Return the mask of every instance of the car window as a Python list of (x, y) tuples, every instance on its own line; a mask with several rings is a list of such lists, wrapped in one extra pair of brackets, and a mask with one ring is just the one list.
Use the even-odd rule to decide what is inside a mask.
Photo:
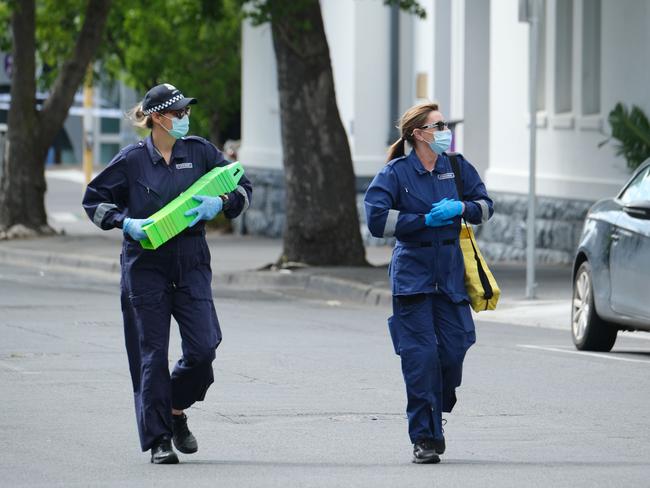
[(636, 176), (621, 196), (620, 200), (625, 204), (637, 201), (650, 201), (650, 166)]

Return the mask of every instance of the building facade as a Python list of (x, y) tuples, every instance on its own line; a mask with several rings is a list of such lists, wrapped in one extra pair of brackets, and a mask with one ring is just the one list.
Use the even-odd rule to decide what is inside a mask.
[[(436, 100), (448, 120), (459, 121), (455, 128), (455, 148), (477, 167), (496, 201), (497, 216), (479, 232), (487, 254), (496, 259), (513, 260), (524, 259), (528, 173), (528, 25), (519, 21), (519, 0), (419, 0), (428, 13), (424, 20), (386, 6), (379, 0), (320, 0), (331, 55), (339, 111), (348, 135), (360, 194), (371, 177), (384, 165), (387, 146), (397, 137), (395, 122), (404, 110), (418, 101)], [(536, 223), (539, 259), (548, 262), (569, 262), (587, 209), (595, 200), (614, 195), (629, 174), (624, 160), (616, 156), (611, 143), (599, 148), (608, 131), (607, 116), (618, 101), (637, 105), (650, 114), (649, 80), (650, 2), (643, 0), (546, 0), (543, 4), (538, 52), (537, 173), (539, 218)], [(242, 144), (239, 157), (259, 179), (262, 191), (244, 226), (248, 231), (276, 235), (281, 232), (282, 152), (274, 56), (269, 26), (245, 26), (243, 32)]]
[[(107, 164), (122, 147), (138, 139), (130, 123), (124, 116), (125, 111), (132, 107), (139, 100), (135, 91), (118, 81), (111, 81), (101, 74), (93, 89), (93, 106), (91, 118), (91, 141), (93, 160), (96, 164)], [(79, 165), (83, 158), (84, 136), (83, 120), (85, 111), (83, 107), (83, 90), (80, 86), (63, 126), (48, 154), (45, 165)], [(11, 100), (10, 95), (11, 57), (11, 53), (0, 52), (0, 103), (0, 140), (6, 131), (7, 116)], [(39, 104), (48, 97), (48, 93), (37, 93), (36, 97)], [(5, 153), (0, 152), (0, 158)]]

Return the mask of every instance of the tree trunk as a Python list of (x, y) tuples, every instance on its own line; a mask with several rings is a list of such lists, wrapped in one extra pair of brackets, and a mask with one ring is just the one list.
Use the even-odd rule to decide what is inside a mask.
[(281, 115), (281, 125), (286, 192), (286, 220), (284, 232), (284, 259), (314, 265), (366, 265), (365, 250), (361, 238), (357, 211), (354, 173), (347, 135), (341, 122), (337, 105), (328, 45), (324, 30), (319, 0), (303, 1), (299, 6), (287, 7), (287, 0), (271, 0), (270, 4), (286, 6), (273, 11), (271, 22), (276, 59)]
[(52, 230), (48, 227), (44, 204), (45, 182), (43, 166), (47, 148), (43, 149), (42, 139), (39, 133), (38, 115), (36, 110), (35, 89), (35, 8), (34, 1), (23, 1), (15, 4), (11, 25), (13, 38), (13, 70), (11, 88), (11, 103), (8, 114), (7, 149), (0, 178), (0, 231), (7, 230), (17, 236), (27, 235), (31, 232), (47, 233)]
[(63, 64), (49, 96), (40, 112), (36, 111), (35, 49), (35, 0), (15, 1), (12, 22), (14, 70), (11, 81), (11, 103), (8, 116), (8, 146), (0, 175), (0, 237), (17, 237), (34, 234), (46, 234), (54, 232), (48, 225), (44, 202), (46, 187), (44, 164), (48, 149), (52, 145), (66, 118), (76, 91), (83, 79), (88, 65), (99, 46), (110, 6), (110, 0), (89, 0), (85, 19), (72, 56)]

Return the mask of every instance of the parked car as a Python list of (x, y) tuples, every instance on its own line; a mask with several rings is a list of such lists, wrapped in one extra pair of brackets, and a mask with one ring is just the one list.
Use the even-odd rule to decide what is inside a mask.
[(573, 297), (571, 318), (573, 342), (578, 350), (609, 351), (613, 347), (619, 330), (650, 331), (650, 159), (647, 159), (635, 172), (616, 197), (599, 201), (588, 212), (573, 266)]

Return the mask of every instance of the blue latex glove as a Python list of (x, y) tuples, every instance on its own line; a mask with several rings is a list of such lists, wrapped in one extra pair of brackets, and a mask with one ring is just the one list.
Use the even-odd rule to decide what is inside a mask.
[(451, 225), (454, 221), (444, 219), (437, 216), (434, 217), (432, 214), (433, 210), (425, 216), (425, 225), (432, 227), (441, 227)]
[(126, 217), (123, 222), (123, 233), (127, 234), (133, 238), (133, 239), (138, 241), (146, 239), (147, 237), (146, 233), (142, 229), (142, 227), (153, 222), (153, 219), (135, 219)]
[(184, 216), (196, 215), (196, 218), (189, 224), (189, 228), (195, 225), (201, 220), (211, 220), (223, 209), (223, 202), (221, 198), (201, 195), (192, 196), (196, 201), (201, 202), (198, 206), (185, 212)]
[(463, 210), (463, 205), (461, 201), (444, 199), (441, 201), (433, 204), (429, 215), (436, 219), (444, 220), (448, 220), (458, 216), (462, 214)]

